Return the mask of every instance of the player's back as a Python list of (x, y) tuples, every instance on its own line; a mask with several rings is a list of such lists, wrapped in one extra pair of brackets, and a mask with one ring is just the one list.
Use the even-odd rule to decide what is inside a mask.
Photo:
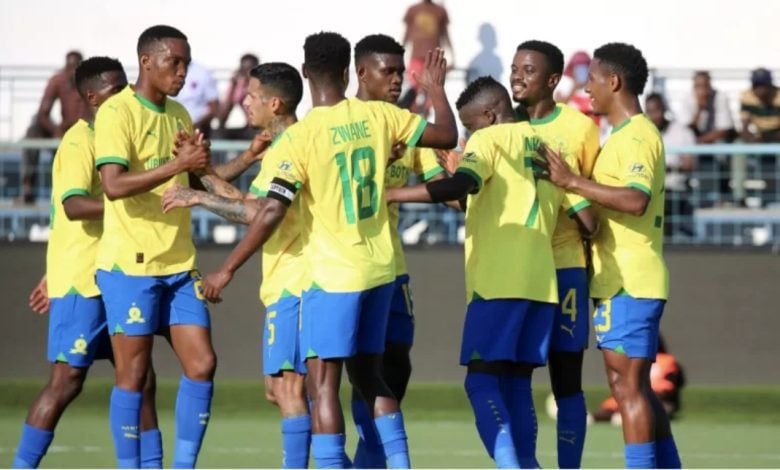
[(394, 253), (389, 230), (387, 205), (384, 199), (386, 169), (394, 142), (405, 142), (413, 147), (424, 130), (425, 121), (409, 112), (383, 102), (364, 102), (350, 97), (332, 106), (314, 107), (304, 119), (287, 129), (278, 146), (278, 151), (285, 156), (276, 171), (277, 176), (301, 187), (304, 209), (303, 221), (306, 243), (305, 253), (311, 269), (312, 281), (322, 289), (333, 292), (363, 291), (395, 280)]
[(50, 223), (50, 236), (47, 248), (47, 279), (49, 296), (53, 298), (62, 297), (68, 294), (78, 294), (85, 297), (91, 297), (100, 294), (94, 279), (98, 243), (103, 230), (103, 220), (70, 220), (64, 212), (64, 201), (71, 196), (86, 196), (94, 198), (102, 198), (102, 188), (95, 168), (94, 145), (94, 131), (88, 123), (79, 119), (63, 136), (52, 165), (52, 185)]
[(551, 241), (558, 209), (564, 193), (545, 182), (538, 183), (549, 186), (540, 193), (534, 173), (533, 161), (541, 141), (527, 122), (491, 126), (479, 131), (470, 138), (461, 164), (457, 171), (471, 175), (480, 183), (480, 189), (476, 194), (470, 195), (466, 215), (466, 257), (467, 301), (477, 298), (489, 299), (518, 298), (552, 303), (557, 302), (557, 289)]
[[(164, 214), (161, 209), (160, 199), (165, 190), (174, 184), (189, 185), (187, 174), (183, 172), (149, 191), (133, 196), (105, 202), (105, 225), (98, 256), (98, 268), (105, 270), (118, 269), (129, 275), (167, 275), (187, 271), (194, 267), (195, 252), (191, 236), (191, 219), (189, 210), (177, 210)], [(108, 99), (99, 109), (96, 119), (96, 166), (110, 163), (122, 165), (130, 172), (150, 170), (163, 165), (173, 158), (173, 150), (176, 133), (181, 130), (191, 132), (190, 118), (183, 106), (169, 98), (163, 107), (158, 106), (138, 95), (129, 87)]]

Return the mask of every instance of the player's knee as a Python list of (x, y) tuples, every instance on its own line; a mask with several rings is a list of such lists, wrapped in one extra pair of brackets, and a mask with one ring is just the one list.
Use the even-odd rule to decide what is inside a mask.
[(216, 355), (212, 352), (201, 354), (195, 359), (188, 361), (185, 370), (187, 377), (193, 380), (200, 381), (211, 381), (214, 376), (217, 364), (217, 360)]
[(70, 367), (66, 368), (62, 368), (59, 373), (54, 375), (50, 384), (50, 388), (57, 397), (58, 401), (68, 402), (80, 394), (83, 388), (83, 384), (85, 379), (85, 374), (82, 370), (75, 368)]

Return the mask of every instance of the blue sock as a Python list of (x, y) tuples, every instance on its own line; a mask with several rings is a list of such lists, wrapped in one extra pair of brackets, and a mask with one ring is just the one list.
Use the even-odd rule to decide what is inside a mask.
[(348, 459), (345, 453), (345, 444), (346, 438), (345, 434), (312, 434), (312, 452), (315, 462), (316, 468), (349, 468), (348, 463)]
[(213, 382), (195, 381), (182, 376), (180, 382), (175, 409), (176, 423), (176, 441), (173, 468), (194, 468), (210, 417), (210, 408), (213, 391)]
[(655, 449), (655, 442), (626, 444), (624, 449), (626, 468), (649, 469), (656, 468)]
[(22, 432), (16, 455), (12, 464), (11, 468), (18, 469), (37, 468), (42, 458), (45, 454), (52, 440), (54, 435), (53, 431), (48, 431), (36, 428), (25, 423)]
[(140, 448), (141, 468), (156, 469), (162, 469), (162, 463), (163, 454), (162, 443), (162, 436), (159, 429), (151, 429), (146, 431), (142, 431), (140, 435)]
[(465, 387), (474, 412), (477, 430), (484, 445), (489, 454), (495, 461), (498, 468), (518, 468), (519, 464), (513, 438), (510, 416), (502, 396), (498, 377), (493, 375), (469, 372), (466, 376)]
[(557, 416), (557, 435), (558, 463), (560, 469), (573, 469), (580, 468), (586, 431), (587, 413), (583, 392), (556, 400), (558, 409)]
[(385, 456), (383, 447), (381, 442), (368, 406), (366, 402), (362, 400), (352, 400), (352, 413), (359, 437), (354, 460), (355, 467), (359, 468), (378, 469), (385, 468)]
[(142, 400), (142, 393), (129, 391), (114, 386), (110, 401), (109, 420), (114, 442), (118, 468), (131, 468), (135, 469), (140, 467), (140, 438), (139, 434), (140, 422), (140, 412)]
[(309, 450), (311, 439), (311, 417), (307, 415), (283, 418), (281, 426), (283, 453), (283, 457), (282, 468), (308, 468)]
[(387, 463), (387, 467), (392, 469), (395, 468), (406, 469), (410, 468), (410, 460), (408, 448), (408, 444), (402, 411), (375, 418), (374, 423), (381, 441)]
[(502, 385), (501, 389), (503, 398), (509, 413), (513, 440), (519, 464), (523, 468), (536, 468), (540, 467), (535, 455), (537, 440), (538, 425), (532, 396), (531, 379), (527, 377), (509, 376), (503, 376), (501, 379)]
[(656, 464), (658, 468), (667, 469), (681, 469), (681, 460), (673, 436), (670, 436), (662, 440), (656, 441)]

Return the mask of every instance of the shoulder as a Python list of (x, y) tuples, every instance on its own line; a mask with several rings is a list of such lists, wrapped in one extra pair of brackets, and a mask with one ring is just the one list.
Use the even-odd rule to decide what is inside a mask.
[(579, 129), (586, 132), (594, 130), (599, 131), (595, 123), (591, 118), (580, 111), (567, 104), (558, 104), (562, 109), (561, 114), (567, 123), (575, 126)]
[(744, 105), (757, 105), (759, 102), (758, 98), (752, 90), (746, 90), (740, 94), (740, 102)]
[(79, 119), (76, 123), (71, 126), (64, 134), (62, 138), (62, 143), (71, 145), (75, 144), (80, 145), (84, 143), (87, 143), (94, 138), (94, 132), (85, 121)]
[(189, 113), (183, 105), (177, 101), (173, 99), (167, 99), (165, 104), (166, 108), (166, 113), (178, 118), (184, 118), (189, 119)]
[(96, 114), (96, 120), (108, 118), (112, 119), (127, 114), (130, 110), (130, 104), (124, 95), (124, 91), (117, 94), (107, 99), (99, 108)]

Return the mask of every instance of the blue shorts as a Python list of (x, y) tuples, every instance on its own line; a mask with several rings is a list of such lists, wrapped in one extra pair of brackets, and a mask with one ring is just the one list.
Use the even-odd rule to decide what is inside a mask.
[(172, 325), (195, 325), (210, 329), (210, 320), (206, 302), (202, 295), (201, 278), (197, 270), (165, 276), (130, 276), (118, 271), (108, 271), (98, 270), (96, 277), (97, 283), (104, 297), (110, 334), (124, 334), (130, 336), (141, 336), (152, 335)]
[(106, 315), (103, 302), (100, 296), (86, 298), (79, 295), (67, 295), (61, 298), (52, 298), (50, 304), (48, 348), (47, 359), (51, 362), (61, 362), (66, 363), (73, 367), (84, 368), (89, 368), (96, 359), (111, 359), (113, 356), (106, 324)]
[(658, 346), (660, 321), (665, 304), (665, 300), (655, 299), (639, 299), (626, 295), (619, 294), (611, 298), (599, 301), (593, 319), (594, 327), (598, 347), (626, 355), (631, 358), (641, 358), (655, 360)]
[(559, 296), (559, 303), (556, 307), (550, 345), (550, 351), (569, 352), (581, 352), (587, 348), (589, 336), (589, 294), (587, 274), (585, 268), (568, 268), (556, 270)]
[(317, 288), (303, 292), (301, 312), (302, 316), (301, 353), (303, 360), (314, 357), (323, 359), (350, 358), (358, 353), (369, 354), (380, 354), (384, 352), (387, 324), (395, 283), (391, 282), (365, 291), (344, 293), (331, 293)]
[(415, 324), (413, 312), (413, 303), (409, 283), (409, 275), (405, 274), (397, 277), (394, 286), (394, 291), (391, 303), (386, 336), (386, 343), (413, 345)]
[(266, 310), (262, 352), (263, 358), (263, 375), (274, 375), (284, 371), (294, 371), (300, 374), (306, 374), (306, 367), (301, 359), (299, 350), (300, 314), (301, 301), (300, 297), (290, 295), (279, 299), (273, 304), (268, 306)]
[(547, 362), (550, 339), (555, 308), (555, 304), (519, 299), (498, 299), (488, 300), (480, 299), (471, 301), (467, 308), (460, 358), (460, 365), (466, 365), (473, 360), (524, 362), (541, 366)]

